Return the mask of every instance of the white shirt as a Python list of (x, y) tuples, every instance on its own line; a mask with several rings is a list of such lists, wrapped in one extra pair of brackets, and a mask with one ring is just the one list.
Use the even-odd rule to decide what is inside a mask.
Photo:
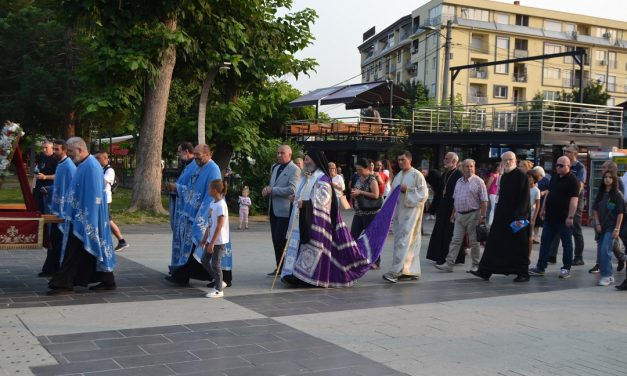
[(344, 196), (345, 184), (344, 180), (342, 175), (338, 174), (332, 178), (332, 183), (335, 184), (342, 186), (339, 189), (334, 186), (333, 188), (334, 188), (336, 195), (337, 198)]
[(208, 235), (207, 242), (210, 242), (216, 230), (218, 219), (221, 215), (224, 217), (223, 225), (219, 234), (215, 241), (214, 245), (221, 245), (229, 243), (229, 227), (228, 208), (224, 199), (222, 199), (216, 202), (215, 201), (210, 204), (210, 220), (211, 222), (210, 231)]
[(104, 190), (106, 195), (107, 200), (107, 204), (110, 204), (112, 201), (112, 194), (111, 187), (115, 180), (115, 172), (113, 168), (109, 167), (104, 172), (104, 180), (105, 182), (104, 186), (105, 186)]
[(540, 191), (536, 186), (530, 188), (530, 198), (531, 210), (530, 212), (532, 215), (535, 209), (536, 200), (540, 199)]

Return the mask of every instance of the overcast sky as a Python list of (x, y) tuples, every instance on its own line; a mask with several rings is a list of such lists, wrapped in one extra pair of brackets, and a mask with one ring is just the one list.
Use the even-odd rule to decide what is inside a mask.
[[(316, 72), (312, 72), (309, 77), (303, 76), (296, 80), (292, 77), (285, 78), (302, 92), (306, 93), (317, 88), (332, 86), (349, 79), (346, 83), (360, 83), (360, 58), (357, 47), (362, 41), (362, 33), (374, 26), (378, 32), (429, 1), (425, 0), (294, 0), (292, 10), (300, 10), (306, 8), (314, 8), (319, 16), (312, 29), (316, 39), (312, 45), (298, 54), (299, 57), (314, 57), (319, 65)], [(627, 0), (521, 0), (521, 5), (562, 11), (598, 17), (627, 21)], [(358, 110), (346, 111), (343, 105), (325, 106), (321, 109), (334, 117), (347, 116), (357, 116)], [(500, 1), (508, 3), (513, 1)]]

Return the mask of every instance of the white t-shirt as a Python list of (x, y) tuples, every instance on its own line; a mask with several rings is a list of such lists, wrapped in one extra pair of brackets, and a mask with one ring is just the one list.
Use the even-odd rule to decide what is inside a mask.
[(221, 245), (229, 243), (229, 227), (228, 208), (224, 199), (222, 199), (216, 202), (215, 201), (210, 204), (210, 219), (211, 223), (210, 227), (210, 231), (208, 235), (207, 242), (209, 243), (213, 237), (214, 232), (215, 233), (219, 217), (224, 215), (224, 220), (222, 228), (218, 237), (216, 238), (215, 245)]
[(530, 188), (530, 199), (531, 209), (530, 214), (533, 214), (535, 207), (536, 200), (540, 199), (540, 191), (538, 187), (536, 186)]
[(336, 195), (337, 198), (344, 196), (345, 184), (344, 179), (342, 175), (338, 174), (332, 178), (332, 182), (333, 184), (337, 184), (341, 186), (339, 189), (334, 186), (333, 188), (334, 188)]
[(111, 187), (115, 180), (115, 172), (113, 168), (109, 167), (104, 172), (105, 187), (104, 190), (107, 198), (107, 202), (109, 205), (112, 201), (112, 194)]

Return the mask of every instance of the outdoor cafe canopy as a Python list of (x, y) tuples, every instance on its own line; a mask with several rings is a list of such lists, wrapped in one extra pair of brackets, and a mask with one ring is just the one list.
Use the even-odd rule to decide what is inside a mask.
[(398, 85), (394, 84), (390, 81), (378, 81), (375, 82), (338, 86), (317, 89), (290, 102), (290, 107), (300, 107), (312, 105), (329, 105), (342, 103), (346, 104), (346, 109), (354, 109), (367, 108), (368, 106), (379, 107), (386, 107), (390, 106), (390, 102), (395, 106), (400, 106), (406, 104), (409, 100), (409, 95), (404, 92)]

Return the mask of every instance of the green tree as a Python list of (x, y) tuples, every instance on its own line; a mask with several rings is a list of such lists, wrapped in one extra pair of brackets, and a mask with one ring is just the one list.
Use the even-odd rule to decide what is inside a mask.
[[(589, 104), (600, 105), (606, 105), (608, 100), (611, 96), (607, 92), (601, 82), (594, 80), (589, 80), (583, 90), (583, 103)], [(572, 102), (579, 102), (580, 98), (580, 92), (579, 88), (574, 88), (571, 93), (562, 91), (559, 96), (558, 100)]]

